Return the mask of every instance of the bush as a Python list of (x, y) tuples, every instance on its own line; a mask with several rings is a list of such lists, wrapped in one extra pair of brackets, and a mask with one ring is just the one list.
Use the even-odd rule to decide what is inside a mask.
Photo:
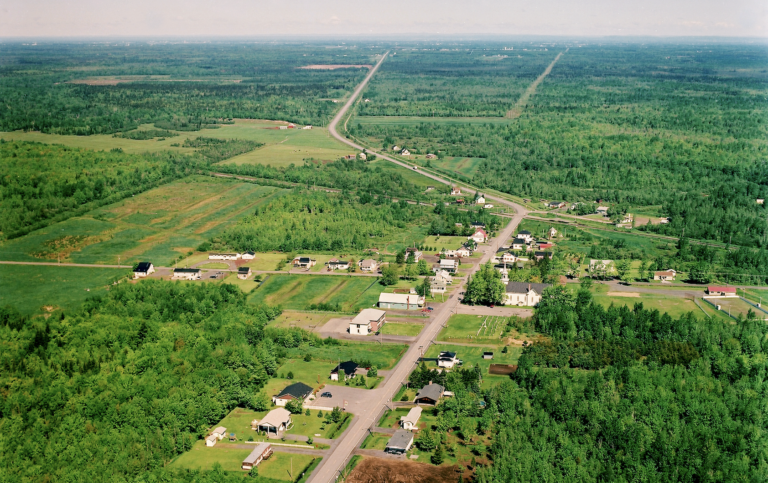
[(292, 371), (289, 371), (287, 374), (286, 378), (290, 380), (294, 378), (294, 375)]

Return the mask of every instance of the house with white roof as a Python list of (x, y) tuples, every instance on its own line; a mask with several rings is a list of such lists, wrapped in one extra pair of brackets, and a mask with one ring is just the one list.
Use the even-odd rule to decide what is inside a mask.
[(379, 298), (378, 305), (379, 308), (400, 310), (418, 310), (424, 307), (425, 298), (416, 294), (405, 294), (385, 293), (381, 293)]
[(359, 335), (366, 335), (377, 332), (379, 331), (386, 321), (386, 311), (368, 308), (362, 311), (350, 321), (349, 332), (350, 334)]

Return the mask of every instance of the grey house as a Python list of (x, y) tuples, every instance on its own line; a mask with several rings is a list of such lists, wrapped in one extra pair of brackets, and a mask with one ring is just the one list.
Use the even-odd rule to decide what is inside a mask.
[(397, 430), (386, 445), (385, 450), (387, 453), (396, 454), (402, 454), (408, 451), (413, 444), (414, 436), (410, 431), (402, 430)]
[(445, 392), (445, 388), (438, 384), (429, 384), (418, 391), (416, 397), (414, 401), (417, 404), (429, 404), (436, 405)]

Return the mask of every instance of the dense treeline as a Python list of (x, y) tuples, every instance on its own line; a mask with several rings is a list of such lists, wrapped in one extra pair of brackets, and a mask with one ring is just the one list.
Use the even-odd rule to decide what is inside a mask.
[(80, 214), (105, 204), (113, 203), (127, 196), (145, 191), (166, 182), (186, 176), (208, 164), (202, 159), (192, 156), (163, 152), (139, 155), (125, 154), (120, 151), (100, 152), (62, 146), (23, 142), (6, 142), (0, 141), (0, 238), (18, 237), (48, 224)]
[(198, 148), (195, 151), (213, 163), (228, 159), (244, 153), (249, 152), (264, 145), (261, 143), (247, 140), (231, 139), (225, 140), (216, 138), (202, 137), (198, 137), (194, 139), (186, 139), (182, 145), (184, 147)]
[[(186, 284), (151, 280), (144, 283), (114, 285), (106, 298), (88, 300), (77, 314), (52, 313), (47, 319), (28, 319), (9, 309), (0, 310), (0, 338), (3, 348), (0, 354), (0, 440), (0, 467), (8, 481), (75, 481), (132, 480), (160, 469), (174, 457), (187, 449), (235, 406), (259, 408), (267, 404), (255, 395), (275, 369), (271, 340), (265, 340), (263, 326), (278, 313), (267, 308), (247, 306), (243, 292), (228, 284)], [(196, 479), (192, 473), (179, 473), (177, 479)]]
[(537, 342), (525, 348), (513, 381), (491, 390), (487, 397), (499, 410), (492, 449), (493, 465), (479, 472), (479, 482), (552, 481), (575, 479), (582, 481), (764, 481), (768, 475), (764, 450), (767, 444), (762, 406), (767, 398), (765, 380), (768, 363), (768, 330), (761, 320), (739, 320), (735, 325), (716, 320), (697, 320), (691, 313), (676, 320), (636, 304), (634, 309), (612, 307), (605, 309), (591, 301), (591, 293), (583, 288), (574, 297), (565, 288), (557, 286), (547, 290), (535, 317), (536, 329), (553, 335), (550, 342)]
[[(0, 95), (8, 106), (0, 111), (0, 131), (37, 130), (47, 133), (87, 135), (131, 130), (142, 124), (155, 122), (164, 129), (199, 129), (211, 123), (234, 118), (281, 119), (306, 124), (322, 124), (328, 121), (338, 106), (329, 100), (343, 97), (362, 79), (365, 69), (312, 70), (298, 68), (312, 64), (370, 64), (372, 55), (381, 53), (379, 49), (346, 48), (329, 50), (317, 45), (262, 45), (230, 43), (151, 45), (133, 42), (125, 45), (49, 44), (31, 48), (18, 44), (5, 44), (0, 69)], [(110, 85), (108, 81), (116, 78), (121, 80)]]

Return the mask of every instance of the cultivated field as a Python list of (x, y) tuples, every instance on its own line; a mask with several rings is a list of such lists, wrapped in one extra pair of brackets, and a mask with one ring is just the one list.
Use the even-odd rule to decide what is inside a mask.
[(249, 303), (265, 303), (271, 305), (280, 305), (287, 309), (304, 310), (311, 304), (327, 303), (332, 304), (339, 304), (344, 312), (355, 312), (359, 309), (369, 307), (378, 301), (379, 294), (383, 292), (384, 288), (374, 277), (336, 276), (289, 275), (271, 275), (262, 285), (249, 296)]

